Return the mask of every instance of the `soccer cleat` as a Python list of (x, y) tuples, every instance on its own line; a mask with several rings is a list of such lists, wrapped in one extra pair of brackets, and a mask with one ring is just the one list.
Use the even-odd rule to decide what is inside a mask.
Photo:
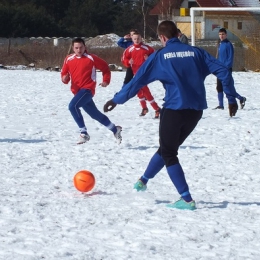
[(245, 97), (242, 97), (242, 100), (240, 100), (241, 109), (243, 109), (245, 105), (246, 99)]
[(78, 140), (77, 144), (82, 144), (90, 140), (90, 136), (86, 133), (87, 134), (80, 134), (79, 140)]
[(147, 185), (146, 185), (140, 180), (138, 180), (134, 185), (134, 190), (135, 188), (138, 192), (141, 191), (145, 191), (147, 189)]
[(148, 112), (148, 108), (143, 108), (141, 113), (140, 116), (145, 116)]
[(153, 118), (158, 119), (160, 115), (160, 110), (162, 109), (157, 109), (159, 110), (155, 111), (155, 117)]
[(214, 108), (214, 110), (219, 109), (224, 110), (224, 107), (222, 106), (216, 106), (218, 107)]
[(122, 135), (121, 137), (122, 127), (120, 126), (116, 126), (117, 130), (117, 131), (114, 135), (116, 139), (118, 144), (120, 144), (122, 141)]
[(165, 205), (170, 208), (174, 208), (184, 210), (196, 210), (196, 204), (194, 200), (190, 201), (192, 202), (187, 202), (182, 198), (179, 199), (179, 200), (174, 203)]

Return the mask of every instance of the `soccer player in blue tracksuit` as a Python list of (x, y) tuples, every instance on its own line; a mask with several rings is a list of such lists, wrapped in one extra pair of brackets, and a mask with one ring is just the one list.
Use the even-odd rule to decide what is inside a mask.
[(147, 182), (151, 179), (165, 166), (171, 180), (181, 197), (177, 202), (166, 205), (172, 208), (195, 210), (196, 208), (195, 202), (191, 196), (184, 172), (180, 164), (177, 156), (179, 147), (195, 128), (203, 113), (203, 110), (207, 108), (206, 96), (204, 82), (206, 76), (212, 73), (218, 77), (222, 82), (224, 91), (226, 93), (229, 103), (229, 112), (231, 117), (236, 114), (238, 107), (236, 100), (237, 93), (234, 87), (234, 82), (230, 71), (220, 62), (202, 49), (181, 43), (178, 38), (178, 32), (175, 23), (171, 21), (163, 21), (158, 25), (157, 32), (162, 44), (164, 47), (151, 55), (139, 69), (135, 77), (116, 94), (113, 99), (108, 101), (104, 106), (104, 113), (113, 110), (117, 104), (122, 104), (136, 95), (139, 89), (143, 86), (157, 80), (161, 81), (165, 90), (165, 95), (163, 107), (160, 117), (159, 136), (160, 145), (158, 150), (152, 157), (144, 173), (133, 187), (138, 191), (144, 191), (147, 187)]
[[(225, 28), (220, 28), (222, 29), (219, 29), (219, 40), (217, 55), (217, 59), (223, 63), (230, 71), (232, 74), (232, 70), (234, 55), (234, 49), (232, 44), (227, 38), (227, 32)], [(224, 109), (224, 105), (223, 98), (224, 97), (222, 83), (217, 77), (217, 86), (216, 88), (218, 93), (218, 97), (219, 105), (214, 109)], [(237, 97), (240, 101), (241, 109), (243, 109), (245, 105), (246, 98), (239, 95)]]

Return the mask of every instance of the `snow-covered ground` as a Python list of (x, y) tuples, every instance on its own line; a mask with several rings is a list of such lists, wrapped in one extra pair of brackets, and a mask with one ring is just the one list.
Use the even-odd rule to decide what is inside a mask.
[[(20, 70), (0, 70), (0, 149), (1, 153), (0, 164), (0, 259), (7, 260), (73, 259), (78, 260), (151, 260), (176, 260), (260, 260), (260, 254), (260, 136), (259, 73), (249, 72), (233, 72), (237, 91), (248, 98), (244, 110), (239, 110), (235, 118), (230, 118), (227, 110), (211, 110), (217, 105), (216, 78), (211, 75), (206, 80), (207, 97), (209, 109), (205, 110), (203, 118), (179, 150), (179, 158), (184, 170), (193, 196), (197, 203), (198, 210), (192, 212), (172, 209), (165, 207), (167, 203), (177, 200), (179, 196), (169, 179), (164, 168), (149, 184), (147, 191), (140, 193), (133, 191), (133, 185), (143, 172), (150, 158), (158, 148), (158, 120), (153, 119), (154, 113), (151, 108), (146, 117), (138, 117), (141, 109), (136, 97), (107, 114), (114, 123), (123, 127), (123, 141), (121, 145), (117, 145), (111, 132), (83, 113), (91, 138), (90, 142), (83, 145), (76, 145), (78, 134), (77, 127), (70, 114), (67, 107), (72, 96), (68, 85), (62, 85), (58, 72)], [(97, 92), (94, 100), (101, 111), (104, 104), (121, 88), (125, 72), (112, 72), (112, 83), (106, 88), (97, 87)], [(96, 176), (96, 184), (93, 190), (84, 194), (77, 191), (73, 185), (73, 177), (82, 168), (90, 171)], [(159, 82), (148, 85), (157, 101), (161, 106), (164, 92)]]

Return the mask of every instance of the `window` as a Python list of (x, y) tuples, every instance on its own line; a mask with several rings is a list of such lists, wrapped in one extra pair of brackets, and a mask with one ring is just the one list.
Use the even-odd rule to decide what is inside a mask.
[(224, 26), (222, 26), (226, 29), (228, 29), (228, 22), (226, 21), (224, 21)]
[(242, 22), (238, 22), (237, 24), (237, 28), (238, 30), (242, 30)]

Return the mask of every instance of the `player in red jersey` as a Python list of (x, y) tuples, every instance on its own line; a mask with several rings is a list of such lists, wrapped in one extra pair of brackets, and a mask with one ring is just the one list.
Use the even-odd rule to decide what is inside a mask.
[[(127, 67), (131, 66), (133, 71), (134, 75), (136, 74), (138, 70), (148, 57), (150, 55), (154, 52), (154, 49), (148, 45), (144, 44), (142, 41), (141, 35), (137, 32), (135, 32), (132, 37), (133, 45), (129, 46), (124, 52), (122, 57), (122, 61), (125, 66)], [(147, 85), (142, 88), (141, 88), (137, 94), (138, 97), (142, 108), (142, 112), (141, 112), (140, 116), (144, 116), (147, 114), (148, 110), (146, 103), (146, 99), (149, 102), (155, 111), (155, 118), (159, 118), (160, 111), (160, 107), (158, 105), (155, 101)]]
[(98, 85), (106, 87), (110, 84), (111, 73), (108, 65), (104, 60), (93, 54), (87, 53), (85, 43), (82, 38), (75, 38), (72, 42), (72, 46), (74, 53), (69, 55), (65, 58), (61, 73), (61, 79), (64, 84), (68, 84), (71, 79), (71, 90), (74, 96), (69, 104), (69, 109), (80, 130), (80, 135), (78, 144), (84, 143), (90, 140), (90, 139), (80, 108), (81, 108), (92, 118), (96, 120), (113, 132), (116, 139), (119, 144), (121, 143), (122, 139), (121, 135), (122, 127), (116, 125), (109, 120), (109, 118), (98, 110), (93, 100), (93, 97), (95, 93), (96, 83), (96, 69), (101, 70), (103, 77), (103, 82)]

